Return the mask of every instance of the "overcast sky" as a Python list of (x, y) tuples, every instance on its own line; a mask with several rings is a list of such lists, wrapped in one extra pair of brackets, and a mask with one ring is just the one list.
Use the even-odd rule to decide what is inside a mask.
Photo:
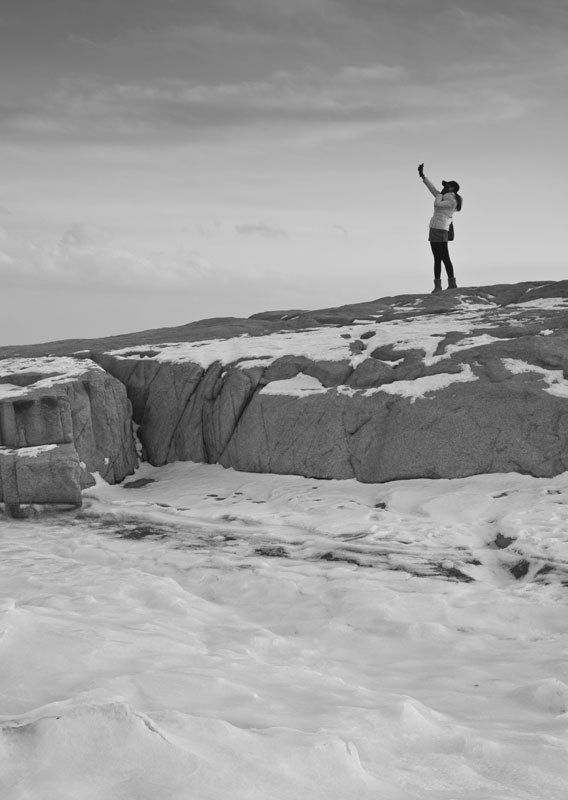
[(568, 4), (563, 0), (233, 0), (4, 0), (0, 4), (0, 345), (102, 335), (184, 323), (209, 316), (244, 316), (266, 309), (312, 308), (368, 300), (391, 294), (429, 291), (432, 284), (431, 256), (426, 238), (432, 198), (417, 177), (416, 165), (423, 160), (431, 180), (458, 179), (464, 199), (452, 251), (459, 286), (568, 277), (567, 207), (568, 73)]

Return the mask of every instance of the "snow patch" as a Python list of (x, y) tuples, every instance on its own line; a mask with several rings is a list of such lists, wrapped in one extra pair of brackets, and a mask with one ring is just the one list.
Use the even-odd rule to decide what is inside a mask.
[(270, 382), (260, 390), (259, 394), (272, 395), (287, 395), (291, 396), (304, 397), (316, 394), (324, 394), (329, 390), (321, 384), (317, 378), (301, 373), (292, 378), (274, 381)]
[(461, 351), (491, 344), (497, 342), (509, 341), (509, 339), (494, 337), (488, 334), (483, 334), (478, 336), (474, 335), (463, 339), (453, 344), (448, 344), (445, 348), (444, 353), (424, 358), (424, 364), (428, 366), (439, 362), (450, 357), (452, 353), (457, 353)]
[[(0, 780), (7, 798), (204, 798), (359, 800), (564, 799), (568, 783), (566, 653), (566, 566), (568, 562), (568, 475), (539, 480), (525, 475), (484, 475), (455, 480), (409, 480), (377, 485), (241, 472), (185, 462), (157, 468), (144, 463), (137, 473), (140, 489), (101, 483), (85, 492), (82, 515), (52, 515), (49, 520), (0, 521), (0, 602), (2, 638), (2, 716), (0, 720)], [(503, 562), (510, 549), (512, 559), (524, 558), (552, 569), (541, 578), (515, 579)], [(508, 551), (491, 548), (498, 532), (516, 537)]]
[(528, 309), (541, 309), (550, 310), (565, 309), (568, 304), (568, 298), (549, 297), (551, 298), (543, 298), (516, 303), (514, 306)]
[(248, 359), (238, 363), (236, 366), (240, 369), (251, 369), (256, 367), (260, 367), (265, 368), (269, 366), (273, 363), (273, 359), (269, 358), (257, 358), (255, 359)]
[(0, 400), (8, 398), (9, 399), (15, 396), (25, 393), (25, 388), (18, 385), (7, 383), (0, 383)]
[[(68, 357), (42, 357), (40, 358), (16, 358), (0, 360), (0, 377), (8, 377), (14, 375), (44, 376), (26, 386), (16, 386), (12, 384), (0, 383), (0, 398), (4, 397), (8, 398), (18, 395), (25, 395), (36, 389), (47, 389), (59, 384), (63, 384), (80, 377), (89, 371), (95, 370), (105, 372), (102, 368), (94, 362)], [(4, 389), (7, 385), (8, 389)]]
[(0, 447), (0, 452), (2, 452), (20, 457), (31, 458), (36, 458), (41, 454), (55, 449), (60, 446), (57, 444), (46, 444), (35, 446), (11, 449), (9, 448)]
[[(118, 358), (152, 358), (161, 363), (194, 363), (205, 369), (216, 363), (223, 365), (251, 361), (258, 366), (260, 358), (263, 366), (268, 366), (282, 356), (303, 356), (313, 361), (351, 361), (354, 357), (349, 346), (349, 342), (374, 329), (373, 348), (387, 345), (400, 350), (423, 350), (426, 358), (432, 358), (440, 342), (446, 335), (448, 328), (448, 315), (428, 315), (412, 320), (396, 320), (376, 324), (370, 328), (370, 321), (363, 321), (359, 324), (318, 328), (304, 331), (284, 331), (261, 336), (249, 336), (245, 334), (228, 339), (155, 345), (143, 345), (111, 351), (110, 354)], [(475, 326), (475, 315), (453, 314), (451, 330), (470, 333)], [(148, 355), (149, 350), (156, 350), (155, 354)], [(343, 338), (349, 333), (349, 339)]]
[(418, 399), (426, 399), (427, 394), (440, 391), (454, 384), (475, 381), (479, 379), (473, 372), (470, 366), (466, 364), (461, 366), (461, 372), (452, 374), (444, 373), (418, 378), (414, 380), (398, 381), (369, 389), (363, 391), (363, 395), (367, 397), (377, 393), (382, 392), (407, 398), (413, 403)]
[(535, 373), (541, 375), (548, 387), (543, 389), (546, 392), (555, 396), (564, 398), (568, 397), (568, 380), (565, 379), (562, 370), (552, 370), (544, 368), (516, 359), (507, 358), (502, 361), (507, 370), (513, 374)]

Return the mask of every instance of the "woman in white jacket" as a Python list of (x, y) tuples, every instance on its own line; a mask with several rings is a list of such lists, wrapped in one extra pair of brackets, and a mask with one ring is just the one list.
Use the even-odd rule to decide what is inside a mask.
[(429, 225), (429, 240), (434, 258), (434, 293), (442, 290), (441, 281), (441, 268), (443, 263), (447, 274), (449, 290), (457, 287), (453, 266), (449, 253), (448, 244), (450, 237), (450, 227), (452, 223), (452, 217), (455, 211), (460, 211), (462, 206), (462, 197), (458, 194), (460, 187), (456, 181), (442, 181), (442, 191), (436, 188), (424, 174), (423, 170), (424, 164), (418, 166), (419, 176), (435, 198), (434, 203), (434, 212)]

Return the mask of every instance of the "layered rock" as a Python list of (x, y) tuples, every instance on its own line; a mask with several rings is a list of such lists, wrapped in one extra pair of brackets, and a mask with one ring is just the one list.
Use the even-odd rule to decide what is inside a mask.
[(370, 482), (419, 477), (448, 478), (491, 472), (515, 471), (549, 477), (568, 468), (568, 283), (545, 282), (397, 298), (304, 314), (306, 329), (302, 329), (302, 312), (294, 312), (294, 332), (288, 326), (292, 312), (272, 312), (255, 319), (282, 323), (282, 331), (225, 339), (92, 353), (93, 358), (127, 387), (147, 459), (156, 466), (175, 460), (214, 462), (246, 471), (289, 473), (321, 478), (354, 478)]
[(114, 341), (129, 347), (111, 351), (94, 345), (79, 358), (0, 359), (0, 445), (3, 492), (12, 504), (31, 497), (76, 503), (80, 489), (91, 484), (95, 472), (114, 483), (134, 470), (137, 462), (131, 426), (131, 414), (138, 425), (145, 458), (157, 466), (180, 459), (216, 463), (246, 471), (289, 473), (321, 478), (355, 478), (368, 483), (415, 477), (450, 478), (482, 473), (515, 471), (547, 477), (568, 470), (568, 282), (544, 282), (467, 289), (433, 295), (410, 295), (320, 311), (269, 312), (248, 320), (211, 320), (168, 331), (144, 332), (137, 347), (135, 333)]
[(80, 489), (94, 484), (96, 472), (113, 484), (134, 471), (138, 462), (132, 430), (131, 405), (123, 385), (92, 362), (66, 358), (13, 359), (0, 361), (0, 444), (4, 473), (0, 498), (9, 503), (79, 503)]
[(73, 444), (56, 444), (37, 447), (25, 447), (14, 450), (7, 448), (0, 448), (0, 497), (11, 515), (16, 516), (21, 505), (32, 504), (46, 504), (69, 505), (76, 507), (81, 506), (81, 466), (77, 452)]

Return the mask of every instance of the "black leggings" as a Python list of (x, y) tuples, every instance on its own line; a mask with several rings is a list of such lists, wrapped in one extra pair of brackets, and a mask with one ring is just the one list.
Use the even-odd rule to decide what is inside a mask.
[(454, 278), (453, 265), (450, 258), (447, 242), (430, 242), (433, 255), (434, 255), (434, 276), (435, 280), (441, 280), (441, 267), (443, 262), (448, 278)]

